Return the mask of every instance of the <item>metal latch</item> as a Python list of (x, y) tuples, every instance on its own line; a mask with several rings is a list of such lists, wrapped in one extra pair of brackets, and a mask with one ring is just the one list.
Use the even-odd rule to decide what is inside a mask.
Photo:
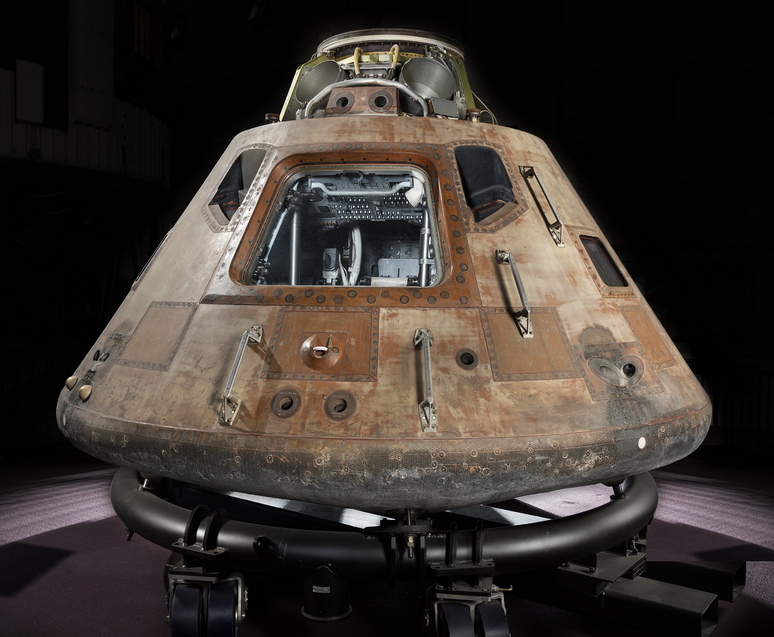
[(533, 334), (530, 313), (531, 311), (521, 279), (514, 259), (512, 253), (502, 250), (496, 250), (496, 259), (498, 264), (509, 263), (523, 307), (523, 309), (516, 314), (516, 323), (523, 338), (532, 338)]
[(219, 424), (225, 426), (231, 426), (238, 416), (242, 403), (241, 399), (234, 400), (231, 396), (232, 389), (242, 360), (247, 343), (252, 342), (260, 343), (263, 338), (263, 326), (252, 326), (243, 333), (232, 368), (223, 395), (223, 400), (219, 420)]
[(413, 339), (415, 347), (422, 346), (422, 353), (424, 376), (425, 399), (419, 403), (419, 414), (423, 432), (428, 433), (432, 433), (437, 432), (438, 426), (438, 409), (433, 397), (431, 366), (430, 351), (430, 347), (433, 343), (433, 337), (429, 329), (421, 328), (417, 328)]
[[(553, 202), (535, 168), (531, 166), (519, 166), (520, 173), (524, 178), (548, 226), (549, 231), (551, 235), (558, 247), (565, 247), (563, 240), (563, 233), (564, 225)], [(530, 181), (533, 177), (536, 180), (551, 209), (556, 221), (552, 223), (547, 219), (545, 214), (536, 197)]]

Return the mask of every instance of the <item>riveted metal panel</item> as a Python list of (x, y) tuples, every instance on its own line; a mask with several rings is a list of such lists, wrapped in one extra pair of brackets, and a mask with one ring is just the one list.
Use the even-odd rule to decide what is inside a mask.
[(145, 313), (127, 346), (119, 364), (127, 366), (160, 371), (167, 371), (181, 343), (196, 308), (195, 303), (153, 302)]
[(652, 320), (642, 306), (628, 306), (620, 308), (625, 317), (631, 325), (632, 329), (654, 367), (659, 368), (667, 367), (675, 364), (675, 358), (658, 332)]
[(512, 311), (501, 308), (485, 308), (480, 311), (494, 380), (503, 381), (572, 378), (579, 378), (581, 374), (569, 350), (569, 342), (556, 312), (555, 308), (532, 308), (531, 317), (534, 335), (533, 339), (525, 339), (520, 336)]
[[(269, 347), (272, 354), (267, 360), (261, 378), (307, 380), (376, 381), (378, 365), (379, 316), (377, 308), (330, 310), (317, 307), (301, 307), (293, 309), (282, 309), (272, 334)], [(316, 335), (331, 336), (338, 352), (330, 352), (326, 359), (312, 359), (304, 349), (304, 344)]]

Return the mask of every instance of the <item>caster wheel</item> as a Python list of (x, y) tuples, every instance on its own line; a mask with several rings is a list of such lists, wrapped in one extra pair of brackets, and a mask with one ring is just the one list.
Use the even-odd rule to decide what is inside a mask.
[(175, 586), (170, 606), (170, 625), (171, 637), (203, 637), (203, 598), (201, 586), (179, 584)]
[(474, 627), (469, 608), (467, 605), (451, 603), (443, 603), (438, 605), (438, 637), (474, 637)]
[(237, 630), (236, 618), (237, 602), (237, 587), (235, 582), (229, 581), (215, 584), (210, 587), (208, 602), (207, 637), (235, 637)]
[(478, 604), (475, 609), (475, 633), (476, 637), (510, 637), (509, 629), (506, 615), (502, 603), (495, 601)]

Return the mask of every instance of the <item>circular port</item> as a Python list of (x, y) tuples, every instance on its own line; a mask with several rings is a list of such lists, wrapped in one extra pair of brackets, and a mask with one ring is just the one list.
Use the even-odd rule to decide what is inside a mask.
[(617, 365), (628, 387), (632, 387), (641, 381), (645, 370), (644, 364), (639, 357), (632, 355), (621, 357), (617, 363)]
[(301, 403), (301, 399), (300, 395), (296, 390), (290, 389), (284, 389), (277, 393), (272, 400), (271, 407), (273, 414), (280, 418), (286, 418), (291, 416), (299, 410)]
[(349, 112), (352, 108), (355, 102), (355, 95), (350, 91), (343, 91), (331, 97), (329, 108), (334, 114), (343, 114)]
[(369, 95), (368, 104), (372, 111), (379, 113), (387, 113), (394, 104), (394, 98), (390, 92), (383, 90), (375, 91)]
[(356, 411), (356, 401), (354, 396), (349, 392), (345, 390), (341, 390), (332, 393), (326, 399), (324, 405), (324, 410), (327, 416), (334, 420), (344, 420), (350, 417)]
[(474, 369), (479, 364), (479, 359), (477, 355), (473, 350), (467, 349), (462, 349), (457, 352), (455, 359), (458, 365), (462, 368), (467, 370)]

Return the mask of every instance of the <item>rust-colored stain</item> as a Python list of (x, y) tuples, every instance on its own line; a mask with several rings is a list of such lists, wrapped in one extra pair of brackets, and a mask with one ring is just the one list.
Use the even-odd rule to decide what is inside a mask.
[(372, 87), (362, 86), (360, 87), (343, 87), (332, 90), (328, 100), (328, 106), (326, 110), (326, 117), (361, 115), (397, 116), (399, 109), (399, 102), (397, 89), (390, 87)]
[(530, 339), (521, 338), (512, 312), (501, 308), (493, 309), (489, 308), (481, 311), (481, 316), (494, 379), (500, 381), (509, 381), (539, 379), (576, 378), (581, 376), (574, 364), (568, 348), (568, 342), (554, 308), (533, 308), (531, 314), (534, 336)]
[[(378, 361), (378, 311), (374, 309), (323, 310), (312, 307), (282, 311), (275, 326), (269, 346), (273, 356), (268, 358), (262, 374), (262, 378), (308, 380), (324, 380), (375, 381), (377, 377)], [(327, 344), (329, 336), (332, 349), (316, 361), (307, 350), (316, 343)]]
[(658, 368), (671, 366), (675, 364), (675, 359), (659, 334), (649, 316), (641, 306), (633, 306), (629, 307), (622, 307), (621, 310), (631, 326), (637, 338), (640, 342), (653, 365)]

